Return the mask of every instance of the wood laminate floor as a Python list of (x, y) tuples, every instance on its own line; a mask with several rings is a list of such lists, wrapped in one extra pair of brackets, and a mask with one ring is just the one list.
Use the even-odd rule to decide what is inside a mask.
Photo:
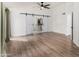
[(64, 35), (56, 33), (41, 33), (43, 34), (39, 34), (23, 37), (17, 37), (11, 38), (11, 40), (7, 43), (6, 44), (6, 48), (7, 56), (10, 57), (74, 57), (79, 56), (79, 48), (74, 45), (70, 39), (69, 39)]

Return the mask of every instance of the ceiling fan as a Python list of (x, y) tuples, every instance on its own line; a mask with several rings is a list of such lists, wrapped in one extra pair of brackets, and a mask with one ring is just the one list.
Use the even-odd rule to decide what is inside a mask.
[(49, 8), (50, 4), (45, 4), (44, 2), (40, 2), (40, 3), (37, 4), (42, 8), (40, 9), (46, 8), (47, 9), (51, 9)]

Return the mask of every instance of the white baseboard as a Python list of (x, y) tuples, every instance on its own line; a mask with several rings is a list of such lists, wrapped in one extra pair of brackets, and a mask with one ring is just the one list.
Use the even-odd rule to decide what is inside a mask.
[(74, 41), (72, 42), (78, 47), (79, 47), (79, 43), (78, 43)]
[(50, 31), (53, 32), (65, 35), (67, 34), (55, 31)]

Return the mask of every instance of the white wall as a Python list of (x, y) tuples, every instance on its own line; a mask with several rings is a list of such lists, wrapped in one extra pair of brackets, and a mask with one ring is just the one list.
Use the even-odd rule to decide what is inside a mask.
[[(52, 20), (53, 18), (52, 23), (53, 21), (52, 28), (54, 32), (56, 32), (68, 35), (70, 34), (68, 30), (67, 32), (68, 27), (67, 29), (67, 23), (68, 15), (71, 15), (72, 10), (71, 12), (72, 6), (71, 8), (72, 3), (62, 3), (62, 4), (55, 7), (54, 7), (52, 11), (53, 11), (52, 16), (53, 16)], [(65, 13), (65, 15), (62, 14)]]
[(52, 27), (54, 32), (62, 33), (65, 34), (66, 32), (66, 23), (67, 19), (66, 21), (66, 15), (63, 15), (61, 14), (65, 12), (65, 5), (63, 5), (65, 4), (61, 5), (53, 9), (53, 27)]

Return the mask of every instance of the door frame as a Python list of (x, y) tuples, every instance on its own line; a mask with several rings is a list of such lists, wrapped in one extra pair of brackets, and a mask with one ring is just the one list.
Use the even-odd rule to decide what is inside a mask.
[(8, 42), (10, 39), (10, 35), (11, 37), (10, 32), (10, 25), (9, 14), (9, 9), (7, 8), (5, 8), (5, 12), (6, 22), (6, 40), (4, 41)]
[(72, 25), (71, 29), (72, 33), (72, 44), (73, 42), (73, 15), (74, 15), (72, 11)]

